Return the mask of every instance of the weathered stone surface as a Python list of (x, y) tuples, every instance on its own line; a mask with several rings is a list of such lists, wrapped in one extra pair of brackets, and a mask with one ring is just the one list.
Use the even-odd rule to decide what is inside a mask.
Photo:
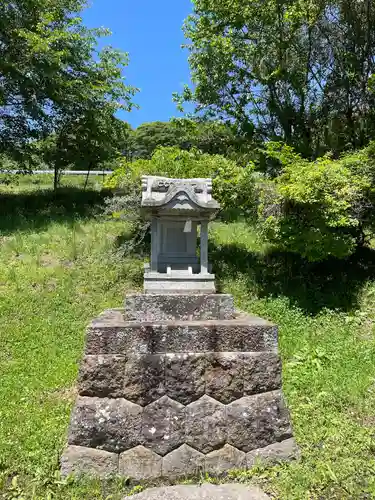
[(206, 394), (217, 400), (227, 404), (242, 397), (244, 393), (243, 368), (243, 357), (241, 353), (212, 353), (208, 358), (208, 366), (205, 373), (206, 390)]
[(183, 320), (201, 320), (230, 319), (234, 318), (234, 312), (233, 297), (228, 294), (166, 294), (136, 294), (126, 296), (125, 300), (124, 315), (127, 321), (141, 321), (153, 322)]
[(276, 390), (255, 396), (258, 402), (258, 412), (257, 416), (258, 420), (258, 430), (259, 444), (256, 448), (261, 448), (276, 442), (280, 442), (292, 437), (292, 432), (289, 413), (285, 404), (285, 401), (281, 390)]
[(154, 353), (193, 352), (199, 353), (208, 352), (228, 352), (261, 351), (266, 350), (277, 351), (277, 326), (256, 317), (245, 316), (238, 319), (230, 320), (182, 321), (166, 322), (152, 325), (153, 339), (152, 348)]
[(81, 475), (85, 474), (103, 477), (116, 474), (118, 473), (118, 466), (119, 458), (117, 454), (91, 448), (70, 445), (66, 447), (61, 458), (61, 472), (64, 477), (70, 474)]
[(138, 480), (152, 479), (160, 477), (162, 474), (162, 457), (161, 457), (152, 451), (142, 446), (138, 446), (126, 451), (121, 454), (119, 460), (119, 474), (123, 476)]
[(230, 320), (178, 321), (148, 322), (123, 321), (117, 310), (109, 310), (91, 323), (87, 331), (85, 355), (109, 354), (126, 355), (130, 353), (148, 354), (182, 352), (238, 352), (272, 350), (277, 351), (277, 327), (270, 323), (259, 318), (250, 316), (243, 316)]
[(225, 445), (225, 446), (206, 455), (205, 460), (205, 468), (206, 472), (217, 475), (220, 475), (229, 471), (229, 470), (246, 468), (246, 454), (242, 451), (239, 450), (228, 444)]
[(85, 446), (95, 448), (102, 449), (113, 452), (120, 452), (136, 446), (142, 443), (141, 424), (142, 426), (142, 408), (139, 406), (124, 399), (94, 398), (88, 397), (78, 397), (72, 415), (69, 432), (68, 441), (71, 445)]
[(221, 352), (240, 351), (244, 352), (270, 350), (277, 350), (277, 328), (275, 325), (255, 316), (244, 315), (235, 320), (226, 322), (218, 322), (216, 329), (216, 348), (212, 350)]
[(162, 467), (162, 473), (164, 477), (174, 478), (177, 477), (186, 477), (200, 475), (198, 474), (204, 470), (204, 455), (185, 444), (177, 449), (175, 449), (163, 458)]
[(283, 402), (281, 391), (273, 391), (257, 395), (244, 397), (234, 402), (227, 406), (227, 442), (238, 449), (248, 452), (254, 449), (261, 448), (278, 441), (291, 437), (291, 431), (288, 414)]
[[(181, 485), (148, 489), (138, 494), (134, 495), (134, 500), (268, 500), (270, 497), (264, 493), (257, 487), (239, 484), (214, 485), (206, 483), (201, 485)], [(127, 496), (124, 500), (128, 500)]]
[(171, 398), (185, 405), (188, 404), (202, 396), (205, 392), (205, 371), (208, 364), (207, 355), (203, 354), (187, 353), (179, 354), (167, 354), (165, 358), (165, 382), (167, 395)]
[(153, 332), (153, 348), (154, 352), (166, 353), (191, 352), (205, 352), (215, 350), (212, 348), (215, 329), (214, 324), (208, 324), (205, 322), (171, 322), (167, 323), (154, 324), (152, 328)]
[(243, 374), (244, 384), (244, 394), (247, 395), (270, 391), (278, 389), (281, 387), (281, 361), (277, 353), (269, 352), (261, 352), (259, 353), (246, 353), (243, 355), (244, 363), (244, 370)]
[(111, 354), (126, 355), (131, 352), (145, 354), (153, 352), (152, 344), (153, 340), (153, 330), (151, 325), (143, 325), (139, 323), (117, 323), (113, 324), (96, 321), (87, 329), (85, 354), (91, 355), (102, 354)]
[(124, 372), (125, 364), (125, 356), (111, 355), (85, 355), (80, 366), (78, 381), (78, 393), (82, 396), (115, 397), (123, 397)]
[(124, 382), (124, 386), (123, 390), (125, 398), (142, 406), (144, 406), (162, 397), (165, 393), (165, 365), (165, 355), (141, 355), (133, 354), (129, 356), (125, 365)]
[(290, 461), (299, 457), (299, 452), (298, 447), (294, 439), (290, 438), (278, 443), (274, 443), (270, 445), (263, 448), (257, 449), (247, 453), (246, 457), (247, 467), (250, 468), (259, 462), (263, 462), (267, 464), (274, 464), (280, 462), (286, 461)]
[(225, 407), (224, 405), (205, 395), (204, 396), (186, 407), (186, 426), (185, 428), (186, 434), (185, 443), (205, 454), (224, 445), (226, 438), (226, 430)]
[(245, 398), (242, 398), (228, 405), (227, 410), (227, 442), (236, 448), (246, 451), (259, 447), (258, 443), (257, 428), (257, 404), (256, 397), (249, 397)]
[(143, 438), (145, 446), (152, 450), (160, 455), (164, 455), (184, 443), (185, 437), (185, 407), (181, 404), (173, 400), (166, 396), (163, 397), (145, 407), (143, 412), (142, 423), (142, 428)]

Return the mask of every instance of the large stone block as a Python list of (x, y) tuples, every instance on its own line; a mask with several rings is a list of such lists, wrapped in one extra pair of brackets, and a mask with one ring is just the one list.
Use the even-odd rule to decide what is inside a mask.
[(185, 430), (186, 434), (185, 443), (205, 454), (224, 445), (226, 440), (226, 425), (225, 406), (219, 402), (205, 395), (204, 396), (186, 407), (186, 423)]
[(128, 357), (125, 367), (123, 392), (126, 399), (142, 406), (145, 406), (150, 403), (157, 400), (165, 394), (165, 355), (147, 355), (131, 354)]
[(269, 350), (271, 351), (277, 351), (277, 345), (278, 331), (277, 326), (261, 318), (243, 314), (234, 320), (228, 321), (217, 322), (216, 327), (216, 348), (211, 350), (222, 352), (240, 351), (244, 352)]
[(162, 472), (164, 477), (173, 478), (181, 477), (198, 476), (204, 469), (205, 456), (199, 452), (184, 443), (179, 449), (175, 449), (163, 458), (162, 467)]
[(260, 352), (258, 353), (246, 353), (243, 355), (244, 361), (244, 370), (243, 374), (244, 380), (244, 394), (247, 395), (270, 391), (278, 389), (281, 387), (281, 361), (277, 353), (269, 352)]
[(187, 353), (179, 353), (175, 354), (167, 354), (165, 358), (165, 382), (167, 395), (174, 400), (186, 405), (202, 396), (205, 392), (205, 373), (208, 363), (207, 355), (203, 354)]
[(150, 404), (144, 408), (142, 420), (142, 425), (143, 439), (145, 446), (160, 455), (164, 455), (184, 443), (185, 437), (185, 407), (181, 404), (164, 395), (162, 398)]
[(142, 409), (140, 406), (123, 399), (118, 399), (83, 397), (78, 397), (71, 419), (68, 440), (68, 444), (73, 445), (84, 446), (101, 449), (112, 452), (120, 452), (134, 447), (142, 443), (142, 436), (141, 432), (142, 424)]
[(256, 317), (244, 315), (231, 320), (178, 321), (144, 322), (124, 321), (123, 316), (119, 315), (117, 310), (111, 311), (109, 310), (91, 323), (87, 331), (85, 355), (109, 354), (126, 355), (130, 353), (148, 354), (182, 352), (220, 352), (277, 351), (277, 327), (271, 323)]
[(179, 322), (175, 321), (156, 324), (152, 325), (153, 337), (153, 343), (152, 348), (155, 353), (173, 353), (196, 352), (198, 353), (212, 351), (215, 333), (215, 325), (212, 323), (198, 321), (194, 322)]
[(164, 294), (174, 294), (178, 295), (195, 294), (215, 294), (216, 290), (215, 283), (215, 276), (212, 274), (191, 274), (193, 275), (182, 274), (178, 271), (173, 271), (169, 277), (166, 273), (153, 273), (147, 270), (144, 275), (144, 290), (146, 294), (155, 294), (159, 295)]
[(111, 355), (85, 355), (80, 366), (78, 381), (78, 393), (82, 396), (111, 397), (115, 398), (123, 396), (124, 375), (125, 363), (125, 356)]
[(152, 325), (153, 337), (152, 349), (154, 353), (199, 352), (231, 352), (262, 351), (266, 350), (277, 351), (277, 326), (255, 317), (245, 317), (244, 319), (201, 321), (183, 321), (168, 322)]
[(243, 364), (243, 357), (242, 353), (226, 353), (213, 353), (208, 356), (208, 365), (205, 374), (205, 380), (206, 384), (205, 393), (215, 399), (223, 403), (227, 404), (240, 398), (244, 395)]
[(71, 474), (78, 475), (91, 475), (105, 477), (117, 474), (118, 470), (119, 457), (117, 454), (91, 448), (71, 445), (66, 447), (61, 458), (61, 472), (64, 477)]
[(289, 416), (284, 404), (281, 391), (274, 391), (257, 395), (244, 397), (234, 402), (227, 406), (227, 442), (233, 446), (243, 451), (248, 452), (255, 449), (264, 447), (278, 441), (291, 437), (291, 430), (289, 420)]
[(253, 450), (246, 455), (247, 467), (250, 468), (259, 463), (264, 463), (268, 465), (272, 465), (280, 462), (289, 461), (299, 458), (299, 449), (293, 437), (280, 442), (277, 442), (263, 448)]
[(289, 413), (286, 407), (284, 398), (281, 389), (253, 396), (258, 400), (258, 411), (257, 415), (258, 427), (258, 436), (259, 448), (264, 447), (273, 443), (282, 441), (292, 437), (292, 432)]
[(153, 352), (153, 330), (151, 325), (144, 325), (137, 323), (122, 323), (120, 322), (111, 324), (97, 321), (91, 324), (87, 330), (86, 337), (86, 344), (85, 355), (111, 354), (126, 355), (132, 352), (135, 353), (145, 354)]
[(216, 475), (220, 475), (234, 469), (239, 469), (246, 468), (246, 454), (242, 451), (228, 444), (225, 445), (225, 446), (206, 455), (205, 460), (205, 468), (206, 472)]
[(126, 451), (121, 454), (119, 460), (119, 474), (136, 480), (142, 480), (159, 478), (162, 474), (162, 457), (161, 457), (152, 451), (142, 446), (138, 446)]
[(203, 320), (226, 319), (233, 319), (235, 313), (232, 296), (228, 294), (159, 294), (135, 294), (125, 296), (125, 317), (127, 321), (141, 321), (153, 322), (183, 320)]

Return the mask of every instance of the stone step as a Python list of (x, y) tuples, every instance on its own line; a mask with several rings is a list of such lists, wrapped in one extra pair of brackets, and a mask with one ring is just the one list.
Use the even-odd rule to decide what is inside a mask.
[(281, 388), (281, 363), (277, 353), (266, 351), (248, 353), (234, 352), (226, 352), (147, 354), (137, 354), (129, 353), (125, 355), (110, 354), (106, 355), (85, 355), (80, 367), (78, 383), (78, 393), (83, 396), (119, 398), (124, 398), (141, 406), (145, 406), (165, 395), (185, 405), (191, 403), (205, 394), (223, 403), (228, 404), (244, 396), (275, 390)]
[(165, 487), (159, 487), (145, 490), (141, 493), (134, 495), (134, 500), (268, 500), (270, 497), (261, 491), (258, 487), (240, 484), (234, 484), (216, 485), (207, 483), (200, 485), (181, 485)]
[(294, 439), (290, 438), (262, 448), (245, 453), (227, 444), (220, 448), (205, 455), (187, 445), (182, 445), (163, 457), (140, 445), (120, 454), (83, 446), (69, 445), (65, 449), (61, 459), (61, 471), (64, 476), (71, 474), (92, 474), (104, 477), (118, 475), (137, 480), (150, 480), (165, 477), (173, 479), (198, 476), (207, 473), (218, 478), (233, 469), (250, 469), (255, 465), (262, 464), (271, 465), (299, 458), (299, 451)]
[(185, 444), (197, 452), (206, 455), (223, 447), (227, 444), (245, 454), (292, 437), (288, 413), (280, 390), (244, 397), (226, 405), (206, 395), (185, 406), (166, 395), (144, 407), (122, 398), (115, 399), (107, 398), (78, 397), (71, 419), (68, 444), (96, 448), (115, 453), (121, 453), (138, 446), (143, 446), (159, 456), (165, 456)]
[(260, 351), (277, 351), (277, 326), (258, 317), (247, 315), (241, 315), (232, 320), (158, 321), (150, 322), (126, 321), (120, 309), (106, 310), (101, 316), (92, 322), (87, 331), (85, 354), (116, 354), (125, 355), (130, 352), (144, 354), (190, 352), (226, 352), (237, 351), (241, 352)]
[(233, 319), (235, 316), (235, 312), (232, 295), (226, 294), (135, 294), (125, 296), (124, 313), (124, 318), (129, 321), (145, 321), (149, 322), (160, 321), (187, 320), (196, 320)]

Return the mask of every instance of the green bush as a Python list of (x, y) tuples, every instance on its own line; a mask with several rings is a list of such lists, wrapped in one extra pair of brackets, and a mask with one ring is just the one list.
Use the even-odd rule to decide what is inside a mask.
[(312, 261), (319, 261), (332, 256), (343, 258), (351, 254), (359, 244), (365, 241), (366, 233), (373, 230), (372, 226), (374, 177), (373, 161), (375, 146), (373, 145), (366, 149), (335, 160), (327, 156), (311, 161), (304, 159), (291, 148), (283, 144), (270, 142), (266, 146), (266, 154), (271, 158), (276, 159), (282, 164), (282, 174), (274, 180), (263, 183), (260, 193), (259, 215), (261, 230), (269, 241), (286, 250), (298, 253)]
[(211, 155), (192, 148), (188, 151), (182, 150), (177, 147), (160, 147), (153, 154), (151, 160), (141, 159), (129, 163), (125, 160), (119, 160), (119, 166), (115, 171), (106, 181), (106, 187), (125, 192), (134, 190), (134, 185), (141, 189), (141, 175), (155, 175), (176, 178), (213, 178), (214, 195), (224, 209), (237, 208), (242, 208), (245, 213), (250, 214), (254, 209), (254, 186), (253, 165), (243, 168), (235, 162), (220, 155)]

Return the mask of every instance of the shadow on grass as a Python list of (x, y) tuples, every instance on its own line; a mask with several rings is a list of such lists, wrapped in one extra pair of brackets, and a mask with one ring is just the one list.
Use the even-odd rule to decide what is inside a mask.
[(341, 260), (332, 258), (320, 263), (311, 263), (292, 253), (274, 251), (263, 255), (255, 252), (250, 252), (245, 248), (235, 244), (228, 244), (219, 246), (211, 245), (210, 256), (213, 263), (220, 289), (226, 279), (234, 279), (239, 278), (245, 281), (248, 290), (262, 297), (286, 296), (295, 305), (310, 314), (316, 314), (324, 308), (335, 309), (343, 311), (349, 311), (357, 306), (358, 295), (360, 290), (366, 282), (375, 279), (375, 250), (366, 247), (360, 248), (349, 259)]
[(151, 251), (151, 234), (149, 228), (149, 223), (139, 225), (135, 224), (130, 231), (125, 232), (115, 238), (114, 246), (117, 250), (118, 254), (124, 257), (133, 257), (141, 259), (150, 257)]
[(109, 192), (104, 190), (100, 191), (88, 190), (84, 190), (74, 187), (59, 188), (56, 192), (49, 190), (40, 190), (27, 192), (13, 193), (0, 193), (0, 234), (6, 235), (16, 231), (36, 230), (41, 230), (45, 228), (50, 224), (54, 222), (72, 222), (77, 219), (87, 218), (92, 218), (100, 212), (100, 207), (103, 203), (105, 197), (109, 196)]
[(230, 208), (232, 209), (221, 210), (217, 216), (215, 220), (228, 223), (232, 222), (236, 222), (244, 220), (243, 211), (240, 209), (234, 208)]
[[(361, 288), (369, 281), (375, 280), (375, 250), (368, 247), (360, 247), (350, 258), (342, 259), (331, 258), (323, 262), (315, 263), (308, 262), (297, 254), (279, 251), (271, 251), (267, 253), (253, 252), (237, 243), (217, 245), (211, 242), (209, 248), (210, 259), (213, 265), (217, 280), (217, 287), (219, 292), (223, 291), (225, 281), (238, 279), (245, 282), (246, 289), (260, 297), (272, 297), (283, 296), (288, 298), (292, 304), (298, 307), (308, 314), (316, 314), (325, 308), (346, 311), (352, 310), (358, 306), (358, 299)], [(150, 235), (148, 231), (139, 238), (139, 227), (134, 230), (119, 236), (116, 240), (115, 245), (122, 254), (139, 258), (149, 258), (150, 252)]]

